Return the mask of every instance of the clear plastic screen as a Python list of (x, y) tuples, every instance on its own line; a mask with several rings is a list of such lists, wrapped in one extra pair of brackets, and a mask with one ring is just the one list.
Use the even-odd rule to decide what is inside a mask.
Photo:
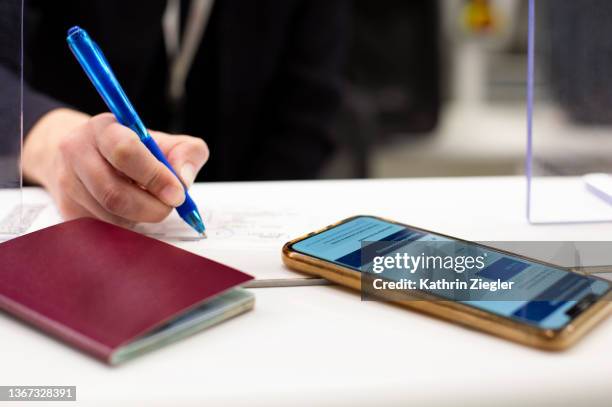
[(23, 0), (0, 0), (0, 240), (4, 240), (22, 232), (22, 181), (20, 165), (22, 142), (22, 49)]
[(531, 223), (568, 223), (612, 221), (612, 26), (612, 2), (600, 0), (563, 1), (547, 0), (529, 0), (528, 138), (527, 161), (528, 192), (527, 215)]

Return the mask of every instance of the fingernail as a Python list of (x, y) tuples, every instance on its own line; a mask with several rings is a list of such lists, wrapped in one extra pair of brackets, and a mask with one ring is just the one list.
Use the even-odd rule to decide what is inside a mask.
[(192, 164), (188, 163), (187, 163), (182, 167), (181, 172), (181, 177), (188, 187), (192, 185), (196, 177), (195, 168)]
[(160, 194), (161, 199), (168, 205), (174, 207), (180, 206), (183, 202), (185, 198), (185, 194), (183, 188), (174, 185), (170, 185), (163, 188)]

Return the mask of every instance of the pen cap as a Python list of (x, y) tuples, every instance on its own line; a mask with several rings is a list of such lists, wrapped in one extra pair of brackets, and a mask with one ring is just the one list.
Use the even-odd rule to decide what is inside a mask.
[(68, 31), (67, 40), (69, 47), (104, 101), (110, 110), (116, 117), (119, 122), (135, 131), (141, 139), (149, 137), (145, 127), (118, 81), (104, 55), (98, 46), (90, 37), (86, 31), (75, 25)]

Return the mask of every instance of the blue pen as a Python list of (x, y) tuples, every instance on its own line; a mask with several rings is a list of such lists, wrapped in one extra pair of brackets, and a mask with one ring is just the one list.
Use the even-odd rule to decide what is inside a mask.
[[(85, 30), (75, 26), (68, 31), (67, 40), (69, 47), (110, 110), (115, 116), (118, 122), (134, 131), (152, 154), (176, 175), (176, 173), (163, 154), (147, 130), (112, 71), (110, 66), (99, 47), (92, 40)], [(185, 189), (186, 196), (184, 203), (176, 208), (181, 218), (200, 234), (205, 235), (205, 227), (201, 216), (195, 204)]]

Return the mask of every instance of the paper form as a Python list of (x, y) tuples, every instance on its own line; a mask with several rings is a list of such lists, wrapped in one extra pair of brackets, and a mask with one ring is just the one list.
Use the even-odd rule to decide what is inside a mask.
[[(303, 279), (311, 277), (290, 271), (281, 264), (281, 250), (284, 243), (318, 226), (314, 219), (303, 215), (289, 205), (280, 206), (270, 209), (262, 202), (238, 203), (223, 201), (210, 202), (207, 206), (201, 205), (202, 214), (206, 225), (208, 238), (202, 239), (174, 212), (164, 221), (158, 224), (138, 224), (134, 230), (181, 248), (207, 257), (255, 276), (257, 280), (283, 279), (285, 286), (288, 279)], [(30, 188), (30, 195), (25, 197), (23, 209), (27, 220), (24, 224), (28, 233), (62, 222), (62, 217), (46, 192), (36, 188)], [(5, 224), (14, 221), (16, 207), (0, 208), (0, 219), (5, 219)]]
[[(202, 211), (203, 219), (207, 229), (206, 233), (212, 244), (223, 242), (230, 240), (235, 244), (244, 245), (251, 247), (269, 246), (283, 243), (291, 239), (285, 226), (291, 223), (292, 219), (299, 218), (298, 212), (288, 210), (279, 210), (275, 212), (257, 207), (229, 207), (224, 205), (223, 209), (213, 209), (207, 208)], [(202, 240), (177, 214), (173, 213), (164, 222), (157, 224), (140, 224), (134, 229), (142, 233), (163, 239), (175, 240), (194, 241)]]
[(16, 205), (0, 219), (0, 235), (4, 235), (15, 234), (29, 229), (42, 211), (46, 208), (46, 204), (26, 204), (24, 205)]

